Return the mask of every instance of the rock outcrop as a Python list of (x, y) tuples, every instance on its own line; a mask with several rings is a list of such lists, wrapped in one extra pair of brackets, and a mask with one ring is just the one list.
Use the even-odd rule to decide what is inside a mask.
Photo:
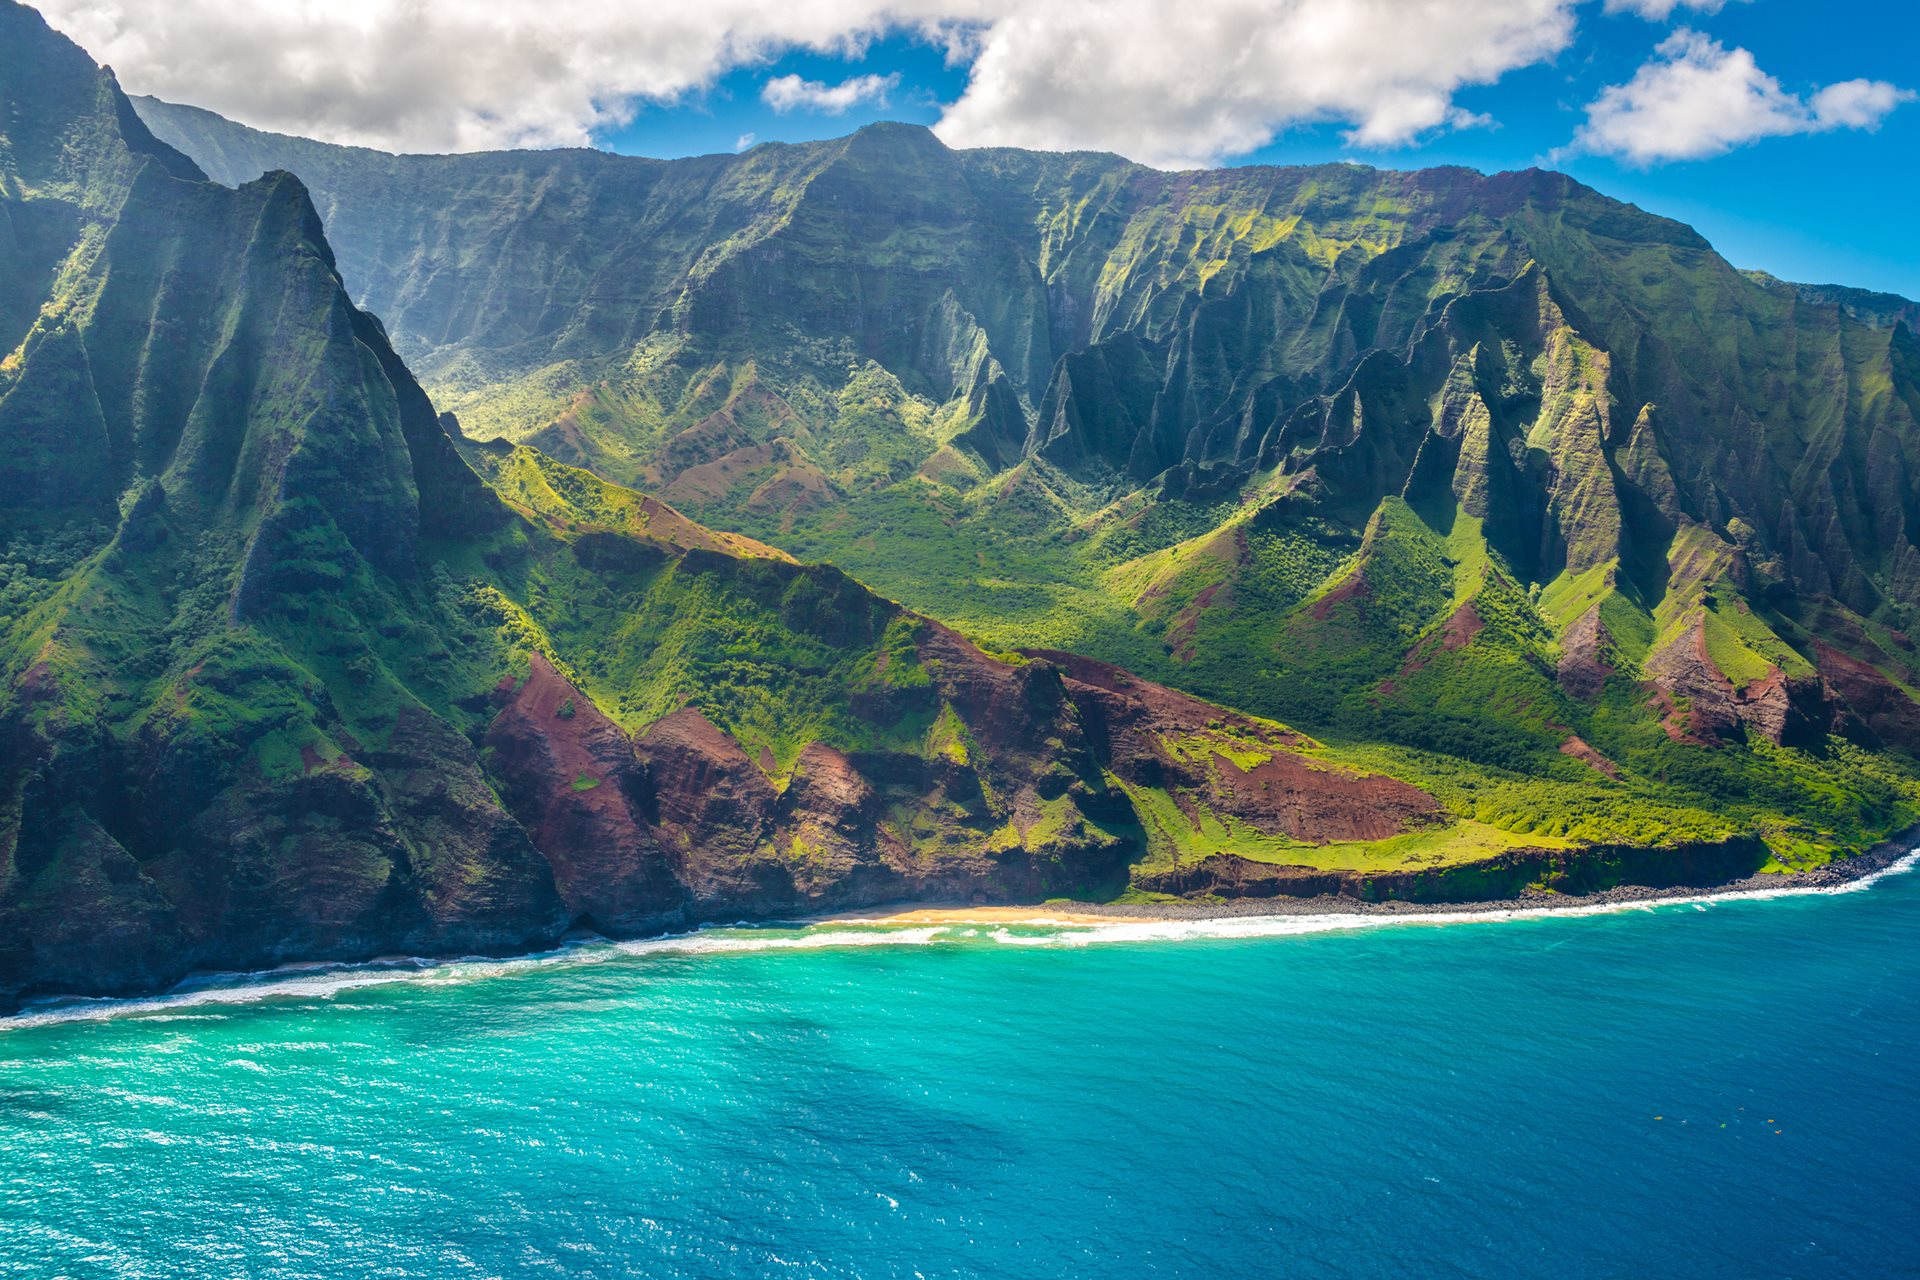
[(1424, 869), (1384, 871), (1330, 870), (1253, 861), (1223, 853), (1178, 868), (1141, 877), (1143, 888), (1189, 897), (1339, 897), (1368, 902), (1482, 902), (1512, 900), (1531, 893), (1586, 895), (1622, 888), (1714, 887), (1755, 874), (1771, 857), (1765, 843), (1755, 837), (1745, 836), (1668, 848), (1594, 846), (1577, 850), (1517, 849), (1489, 858)]
[[(485, 739), (487, 765), (509, 806), (548, 862), (570, 916), (608, 930), (636, 931), (703, 920), (778, 915), (915, 898), (1008, 899), (1116, 892), (1147, 851), (1124, 784), (1176, 794), (1261, 830), (1308, 842), (1375, 840), (1451, 821), (1431, 796), (1405, 783), (1310, 762), (1301, 737), (1071, 654), (1033, 650), (1016, 666), (990, 658), (950, 629), (922, 622), (913, 657), (931, 676), (919, 697), (866, 702), (877, 728), (938, 706), (966, 747), (951, 756), (911, 749), (848, 751), (814, 741), (779, 775), (691, 706), (671, 712), (631, 738), (537, 653), (524, 680), (503, 682)], [(1253, 743), (1260, 759), (1234, 762)]]
[(1698, 623), (1646, 662), (1646, 668), (1664, 694), (1687, 700), (1687, 734), (1699, 739), (1735, 740), (1751, 732), (1777, 745), (1799, 746), (1823, 742), (1835, 715), (1821, 680), (1816, 677), (1790, 678), (1776, 667), (1740, 688), (1716, 665), (1708, 648), (1704, 624)]

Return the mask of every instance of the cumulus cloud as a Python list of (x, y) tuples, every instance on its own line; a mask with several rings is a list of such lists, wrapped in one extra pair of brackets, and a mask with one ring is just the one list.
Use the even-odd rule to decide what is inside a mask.
[(1886, 82), (1857, 79), (1827, 86), (1813, 95), (1808, 105), (1819, 129), (1850, 128), (1873, 130), (1897, 105), (1915, 99), (1915, 93)]
[(705, 0), (692, 4), (635, 4), (627, 0), (276, 0), (272, 3), (237, 3), (233, 0), (37, 0), (49, 21), (117, 71), (128, 89), (204, 106), (255, 126), (392, 150), (446, 151), (589, 144), (596, 133), (628, 124), (640, 103), (674, 103), (705, 88), (734, 67), (758, 65), (792, 49), (855, 54), (893, 21), (874, 0)]
[(1606, 0), (1604, 8), (1608, 14), (1633, 13), (1650, 21), (1663, 22), (1669, 19), (1676, 10), (1683, 8), (1691, 9), (1704, 14), (1713, 14), (1724, 8), (1728, 0)]
[(804, 79), (793, 74), (773, 78), (763, 86), (761, 98), (777, 113), (805, 110), (827, 115), (840, 115), (855, 106), (865, 103), (885, 106), (890, 93), (900, 82), (899, 73), (886, 75), (870, 74), (850, 78), (834, 85)]
[(757, 142), (757, 136), (754, 132), (750, 131), (741, 134), (737, 137), (734, 146), (735, 152), (743, 152), (751, 148)]
[(1569, 42), (1575, 24), (1571, 4), (1556, 0), (1200, 0), (1174, 5), (1160, 0), (1049, 0), (1026, 5), (982, 31), (969, 84), (937, 128), (949, 144), (1108, 149), (1170, 167), (1208, 163), (1262, 146), (1289, 124), (1314, 121), (1345, 121), (1350, 142), (1361, 147), (1402, 144), (1429, 130), (1473, 122), (1452, 100), (1457, 90), (1552, 56)]
[[(1258, 147), (1292, 124), (1342, 122), (1356, 147), (1398, 145), (1433, 130), (1479, 123), (1453, 101), (1458, 90), (1553, 56), (1571, 40), (1579, 0), (1150, 0), (703, 0), (698, 4), (634, 4), (627, 0), (126, 0), (39, 0), (49, 19), (118, 71), (129, 89), (202, 105), (257, 126), (402, 151), (581, 144), (630, 120), (638, 104), (683, 101), (734, 69), (764, 65), (792, 49), (858, 56), (875, 38), (899, 32), (938, 44), (970, 77), (937, 126), (950, 144), (1108, 149), (1163, 166), (1210, 163)], [(768, 87), (794, 106), (832, 105), (867, 77), (832, 86), (780, 77)]]
[(1775, 78), (1761, 70), (1747, 49), (1730, 49), (1698, 32), (1681, 29), (1657, 46), (1655, 58), (1641, 67), (1629, 83), (1608, 87), (1588, 108), (1588, 118), (1575, 140), (1576, 149), (1618, 156), (1637, 164), (1707, 157), (1761, 138), (1853, 128), (1874, 129), (1891, 110), (1916, 95), (1884, 81), (1854, 80), (1830, 85), (1805, 98), (1786, 92)]

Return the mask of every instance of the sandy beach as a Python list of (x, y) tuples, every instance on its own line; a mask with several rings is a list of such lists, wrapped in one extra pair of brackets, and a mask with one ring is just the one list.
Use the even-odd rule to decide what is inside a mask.
[(949, 925), (1108, 925), (1120, 922), (1168, 922), (1260, 916), (1448, 916), (1551, 910), (1576, 911), (1629, 904), (1764, 895), (1793, 890), (1835, 889), (1888, 870), (1920, 851), (1920, 829), (1914, 827), (1862, 854), (1805, 872), (1757, 874), (1716, 884), (1653, 887), (1626, 885), (1586, 895), (1547, 893), (1473, 901), (1365, 901), (1345, 896), (1271, 896), (1140, 903), (1064, 902), (1012, 905), (909, 903), (804, 918), (806, 923), (870, 924), (880, 926)]
[(866, 924), (893, 926), (926, 925), (1078, 925), (1111, 924), (1117, 919), (1151, 919), (1168, 917), (1125, 915), (1109, 910), (1096, 913), (1088, 910), (1059, 909), (1041, 905), (1003, 905), (999, 906), (932, 906), (905, 908), (901, 910), (834, 915), (825, 918), (819, 923)]

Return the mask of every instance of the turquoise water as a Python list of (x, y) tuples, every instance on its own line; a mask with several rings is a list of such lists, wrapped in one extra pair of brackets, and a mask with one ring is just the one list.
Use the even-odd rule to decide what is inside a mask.
[(1888, 1276), (1920, 1273), (1920, 875), (1900, 875), (1864, 891), (1556, 918), (1303, 932), (1301, 923), (1106, 929), (726, 930), (645, 945), (596, 944), (531, 961), (280, 974), (242, 990), (196, 990), (160, 1001), (45, 1011), (0, 1029), (0, 1276), (295, 1277)]

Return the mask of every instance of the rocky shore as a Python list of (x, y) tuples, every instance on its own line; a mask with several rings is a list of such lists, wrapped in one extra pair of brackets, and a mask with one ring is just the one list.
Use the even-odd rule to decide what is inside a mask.
[(1500, 913), (1522, 910), (1561, 910), (1700, 897), (1728, 897), (1792, 889), (1833, 889), (1882, 872), (1909, 856), (1920, 852), (1920, 826), (1916, 826), (1858, 855), (1803, 872), (1747, 874), (1715, 883), (1670, 884), (1656, 886), (1625, 884), (1585, 893), (1525, 892), (1508, 897), (1473, 900), (1371, 901), (1343, 894), (1319, 893), (1308, 896), (1280, 896), (1069, 904), (1072, 912), (1121, 919), (1202, 919), (1254, 916), (1300, 916), (1338, 914), (1404, 916), (1437, 914)]
[(1710, 897), (1728, 897), (1796, 889), (1834, 889), (1890, 869), (1901, 860), (1920, 853), (1920, 826), (1916, 826), (1858, 855), (1803, 872), (1745, 874), (1710, 883), (1624, 884), (1583, 893), (1527, 891), (1511, 896), (1478, 899), (1374, 900), (1333, 892), (1242, 897), (1205, 896), (1129, 902), (1090, 902), (1056, 899), (1023, 907), (949, 902), (904, 902), (814, 919), (857, 920), (890, 923), (1006, 923), (1012, 921), (1088, 924), (1124, 920), (1195, 920), (1246, 917), (1351, 915), (1392, 916), (1499, 914), (1517, 911), (1565, 910)]
[[(1915, 826), (1859, 855), (1804, 872), (1749, 874), (1711, 884), (1621, 885), (1587, 893), (1528, 892), (1509, 897), (1472, 900), (1371, 901), (1335, 893), (1231, 898), (1212, 897), (1132, 902), (1092, 902), (1058, 898), (1028, 903), (904, 900), (800, 916), (772, 916), (735, 922), (797, 926), (833, 923), (885, 926), (1038, 924), (1082, 927), (1129, 921), (1168, 921), (1268, 917), (1323, 917), (1333, 915), (1403, 918), (1575, 910), (1640, 903), (1729, 897), (1801, 889), (1837, 889), (1885, 871), (1908, 859), (1920, 857), (1920, 826)], [(0, 1001), (0, 1018), (33, 1004), (65, 998), (63, 993), (41, 992), (31, 1000)], [(468, 954), (510, 956), (524, 953), (528, 948), (502, 945), (472, 949)], [(352, 963), (375, 958), (375, 951), (360, 956), (310, 957), (308, 963)], [(124, 996), (161, 990), (165, 984), (148, 983), (107, 994)], [(680, 929), (668, 928), (643, 932), (668, 935)]]

